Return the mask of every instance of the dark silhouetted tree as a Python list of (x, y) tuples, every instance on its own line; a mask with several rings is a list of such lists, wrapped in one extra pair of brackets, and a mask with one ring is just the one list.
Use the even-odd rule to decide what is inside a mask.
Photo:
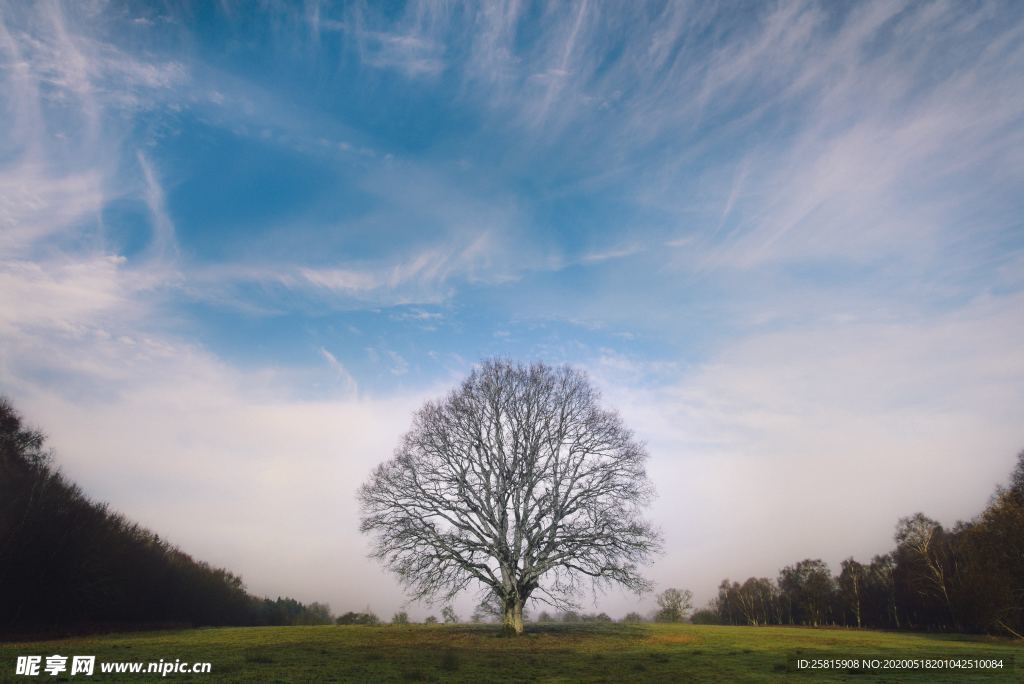
[(1020, 452), (1008, 487), (999, 487), (984, 512), (960, 531), (957, 547), (960, 560), (958, 567), (961, 576), (957, 583), (959, 612), (971, 625), (984, 630), (1024, 638), (1024, 452)]
[(380, 623), (379, 618), (371, 611), (367, 608), (366, 612), (348, 612), (338, 617), (336, 623), (340, 625), (376, 625)]
[(834, 591), (834, 585), (830, 569), (821, 559), (806, 559), (780, 571), (778, 583), (784, 605), (789, 614), (791, 623), (818, 626), (826, 623), (828, 619)]
[(957, 623), (951, 591), (952, 573), (952, 553), (951, 538), (939, 523), (921, 513), (916, 514), (899, 520), (895, 536), (898, 558), (903, 566), (907, 583), (913, 588), (921, 599), (918, 622), (929, 625), (935, 621), (935, 616), (929, 614), (928, 607), (930, 598), (940, 600), (951, 627)]
[(722, 624), (717, 610), (712, 604), (706, 607), (696, 610), (691, 617), (691, 622), (694, 624)]
[(880, 627), (887, 627), (899, 629), (901, 625), (895, 579), (896, 560), (892, 553), (874, 556), (866, 571), (864, 595), (870, 625)]
[(692, 593), (688, 590), (681, 590), (674, 588), (670, 588), (657, 595), (656, 600), (658, 608), (655, 618), (657, 622), (682, 622), (692, 608)]

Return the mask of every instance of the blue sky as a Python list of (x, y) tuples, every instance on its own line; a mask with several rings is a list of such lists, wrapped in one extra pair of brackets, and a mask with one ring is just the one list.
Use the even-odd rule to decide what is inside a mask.
[[(865, 556), (887, 549), (896, 517), (922, 509), (948, 523), (978, 511), (1024, 444), (1024, 225), (1024, 7), (1014, 2), (838, 3), (310, 3), (0, 3), (0, 388), (51, 434), (66, 469), (97, 495), (203, 557), (235, 568), (259, 591), (360, 608), (344, 587), (375, 574), (356, 531), (353, 491), (372, 466), (390, 454), (417, 404), (450, 388), (480, 358), (495, 355), (581, 365), (648, 444), (661, 496), (651, 514), (666, 530), (669, 551), (651, 570), (659, 584), (688, 586), (704, 599), (724, 576), (768, 575), (803, 557)], [(371, 597), (382, 610), (401, 601), (396, 587), (381, 585)], [(607, 604), (625, 613), (633, 599), (615, 596)], [(305, 563), (266, 558), (267, 546)]]

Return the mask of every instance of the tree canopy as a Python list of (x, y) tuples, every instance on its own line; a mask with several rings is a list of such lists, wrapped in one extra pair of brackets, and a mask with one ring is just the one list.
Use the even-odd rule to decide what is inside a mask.
[(656, 620), (660, 622), (682, 622), (692, 608), (693, 598), (692, 593), (688, 590), (681, 590), (674, 588), (668, 588), (656, 597), (656, 601), (659, 608), (655, 616)]

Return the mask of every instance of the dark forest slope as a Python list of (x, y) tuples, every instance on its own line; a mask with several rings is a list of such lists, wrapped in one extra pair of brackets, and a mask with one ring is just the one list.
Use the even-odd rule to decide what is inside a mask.
[(89, 498), (56, 468), (41, 432), (27, 427), (7, 399), (0, 398), (0, 631), (73, 630), (122, 625), (228, 625), (317, 623), (331, 620), (327, 607), (320, 604), (305, 606), (291, 599), (261, 599), (248, 595), (239, 576), (196, 560), (155, 534)]

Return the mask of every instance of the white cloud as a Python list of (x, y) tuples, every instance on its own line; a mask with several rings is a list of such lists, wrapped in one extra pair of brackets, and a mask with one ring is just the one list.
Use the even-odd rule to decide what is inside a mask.
[(25, 254), (29, 248), (39, 240), (68, 229), (78, 227), (79, 222), (95, 217), (107, 199), (106, 180), (102, 172), (97, 170), (64, 173), (51, 171), (42, 161), (27, 160), (0, 168), (0, 253), (7, 255)]
[(404, 375), (408, 370), (408, 363), (405, 358), (396, 352), (391, 350), (384, 350), (391, 362), (391, 367), (390, 372), (394, 375)]
[(330, 352), (321, 346), (320, 353), (339, 378), (346, 393), (353, 396), (357, 395), (358, 389), (357, 383), (346, 367)]
[(137, 160), (142, 171), (145, 184), (145, 201), (150, 213), (153, 234), (152, 249), (155, 257), (159, 259), (175, 255), (177, 251), (175, 236), (175, 227), (167, 211), (163, 189), (151, 164), (145, 155), (141, 151), (137, 151)]
[(332, 290), (339, 290), (346, 293), (360, 293), (375, 290), (384, 286), (386, 279), (383, 274), (371, 272), (337, 268), (321, 269), (301, 268), (298, 273), (310, 283), (316, 286)]
[[(101, 210), (114, 199), (137, 196), (138, 179), (121, 169), (120, 158), (125, 132), (115, 121), (163, 104), (168, 93), (187, 81), (186, 69), (179, 63), (150, 61), (125, 53), (88, 35), (100, 18), (73, 6), (45, 3), (13, 7), (0, 18), (0, 79), (9, 97), (4, 103), (12, 113), (13, 126), (6, 130), (2, 144), (8, 152), (0, 169), (0, 248), (4, 256), (25, 256), (45, 238), (62, 238), (80, 248), (84, 235), (92, 238), (91, 248), (104, 249)], [(150, 164), (140, 151), (139, 163), (144, 173), (142, 197), (151, 208), (159, 241), (170, 244), (173, 229), (162, 204), (162, 194)]]
[(354, 44), (361, 63), (374, 68), (394, 70), (411, 79), (436, 77), (446, 68), (444, 44), (434, 34), (447, 18), (447, 7), (425, 3), (409, 3), (400, 17), (393, 21), (384, 21), (366, 8), (356, 5), (349, 7), (344, 20), (325, 19), (318, 11), (312, 23), (314, 30), (340, 31)]
[(124, 260), (119, 257), (98, 256), (91, 259), (52, 261), (45, 264), (24, 260), (0, 260), (0, 327), (8, 336), (17, 330), (34, 329), (70, 330), (114, 316), (130, 315), (130, 295), (127, 291), (125, 279), (119, 280), (117, 272)]
[[(308, 401), (288, 399), (295, 381), (266, 369), (253, 376), (234, 370), (202, 351), (165, 340), (166, 353), (155, 355), (138, 346), (105, 339), (78, 339), (60, 349), (104, 363), (102, 383), (91, 386), (111, 393), (90, 391), (88, 400), (37, 387), (18, 394), (17, 407), (48, 433), (62, 469), (86, 491), (202, 559), (240, 572), (251, 591), (272, 596), (291, 595), (305, 601), (327, 600), (338, 610), (359, 609), (368, 603), (380, 612), (398, 608), (401, 594), (393, 580), (381, 578), (379, 567), (364, 556), (368, 546), (358, 530), (355, 490), (377, 463), (389, 457), (426, 392), (391, 397)], [(119, 361), (132, 368), (132, 380), (117, 377), (111, 366)]]
[(395, 69), (410, 77), (434, 76), (444, 70), (443, 47), (436, 42), (413, 35), (392, 33), (377, 31), (364, 31), (360, 37), (364, 45), (363, 62), (374, 67)]
[(602, 250), (597, 250), (583, 253), (579, 258), (579, 262), (586, 264), (595, 264), (611, 260), (619, 259), (631, 256), (642, 251), (643, 247), (640, 245), (632, 244), (613, 247)]
[(706, 600), (723, 577), (741, 581), (752, 575), (773, 577), (779, 568), (806, 557), (821, 557), (834, 566), (849, 554), (862, 559), (887, 551), (897, 518), (921, 510), (948, 525), (981, 512), (995, 485), (1005, 480), (1024, 441), (1018, 414), (1024, 404), (1024, 357), (1017, 342), (1024, 333), (1023, 297), (980, 299), (963, 308), (915, 321), (830, 323), (756, 334), (723, 346), (704, 363), (677, 373), (663, 368), (651, 373), (642, 362), (605, 355), (594, 368), (610, 405), (619, 407), (627, 423), (648, 443), (652, 456), (650, 470), (661, 494), (651, 516), (666, 528), (668, 553), (655, 567), (655, 577), (666, 585), (688, 585)]
[[(481, 234), (468, 244), (460, 246), (428, 248), (400, 259), (375, 265), (344, 268), (299, 268), (298, 273), (309, 285), (351, 296), (394, 303), (435, 303), (444, 299), (452, 279), (473, 279), (490, 257), (487, 245), (488, 235)], [(294, 279), (285, 281), (294, 284)]]

